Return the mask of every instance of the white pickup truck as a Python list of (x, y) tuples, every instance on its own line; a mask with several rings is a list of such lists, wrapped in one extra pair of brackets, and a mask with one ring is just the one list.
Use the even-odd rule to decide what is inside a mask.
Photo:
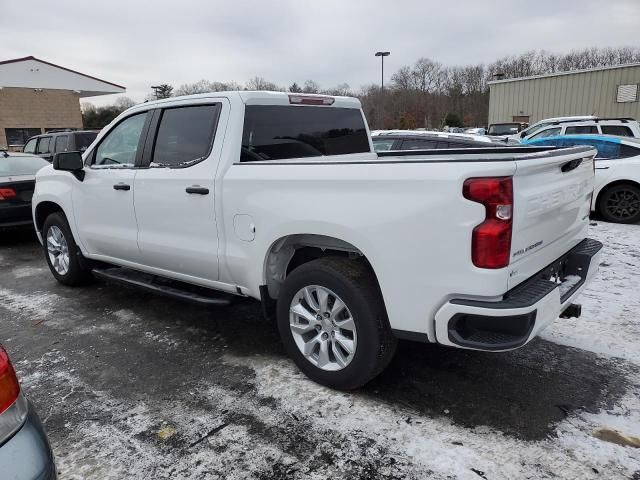
[(357, 388), (376, 376), (391, 360), (398, 339), (410, 339), (469, 349), (501, 352), (523, 346), (560, 315), (579, 315), (579, 306), (571, 302), (597, 270), (602, 243), (586, 238), (594, 178), (594, 148), (511, 147), (483, 149), (373, 152), (366, 121), (357, 99), (267, 92), (222, 92), (161, 100), (132, 107), (107, 126), (82, 156), (76, 152), (60, 153), (38, 175), (32, 204), (34, 222), (53, 276), (65, 285), (78, 285), (90, 275), (205, 304), (223, 305), (235, 295), (260, 299), (267, 314), (274, 313), (285, 348), (302, 371), (317, 382), (339, 389)]

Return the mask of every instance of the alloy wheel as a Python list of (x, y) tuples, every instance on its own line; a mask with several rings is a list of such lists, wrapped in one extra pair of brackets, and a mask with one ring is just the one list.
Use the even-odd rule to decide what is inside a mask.
[(50, 262), (55, 271), (60, 275), (66, 275), (69, 270), (69, 254), (68, 245), (63, 233), (58, 226), (52, 225), (47, 232), (46, 241), (47, 252), (49, 257)]
[(349, 309), (343, 300), (331, 290), (321, 286), (311, 285), (303, 288), (296, 293), (290, 305), (290, 327), (293, 338), (300, 351), (309, 362), (321, 369), (327, 371), (333, 371), (342, 370), (353, 360), (357, 346), (357, 338), (356, 325)]
[(611, 193), (606, 200), (605, 207), (606, 211), (614, 218), (623, 221), (636, 216), (640, 210), (640, 194), (634, 190), (620, 189)]

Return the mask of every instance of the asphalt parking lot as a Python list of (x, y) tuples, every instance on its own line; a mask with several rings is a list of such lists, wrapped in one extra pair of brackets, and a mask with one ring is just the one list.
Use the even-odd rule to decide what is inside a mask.
[(591, 234), (606, 244), (600, 275), (583, 295), (583, 318), (558, 321), (530, 345), (511, 353), (485, 354), (403, 342), (392, 365), (368, 387), (353, 393), (334, 392), (309, 381), (285, 358), (275, 328), (261, 317), (259, 305), (246, 300), (222, 309), (202, 308), (99, 282), (74, 290), (57, 284), (46, 267), (39, 245), (31, 233), (0, 234), (0, 340), (9, 349), (28, 397), (35, 403), (49, 433), (62, 479), (107, 478), (336, 478), (387, 479), (640, 478), (640, 449), (605, 441), (593, 433), (605, 427), (627, 435), (640, 435), (640, 227), (595, 223)]

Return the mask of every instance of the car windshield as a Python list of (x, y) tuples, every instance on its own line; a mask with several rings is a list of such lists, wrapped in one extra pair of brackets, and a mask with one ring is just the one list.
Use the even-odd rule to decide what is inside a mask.
[(98, 132), (86, 132), (82, 133), (76, 133), (75, 136), (76, 149), (79, 151), (85, 151), (88, 147), (95, 139), (97, 136)]
[(0, 154), (0, 177), (28, 175), (33, 175), (44, 166), (49, 165), (47, 161), (42, 158), (33, 156), (14, 156), (4, 157)]
[(552, 124), (554, 122), (550, 122), (546, 121), (548, 122), (543, 122), (537, 123), (525, 129), (521, 132), (521, 136), (524, 138), (525, 137), (529, 137), (533, 134), (537, 132), (541, 129), (546, 127)]
[(490, 125), (488, 133), (490, 135), (508, 135), (518, 133), (518, 129), (519, 125), (517, 124), (497, 124), (495, 125)]

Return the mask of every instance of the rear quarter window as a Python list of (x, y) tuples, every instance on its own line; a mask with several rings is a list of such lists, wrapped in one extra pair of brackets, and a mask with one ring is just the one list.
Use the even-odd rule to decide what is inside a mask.
[(621, 125), (602, 125), (601, 127), (602, 133), (607, 135), (624, 136), (633, 137), (633, 133), (629, 127)]
[(370, 152), (369, 140), (364, 119), (359, 109), (312, 106), (248, 105), (245, 109), (245, 115), (242, 145), (241, 162), (263, 161)]

